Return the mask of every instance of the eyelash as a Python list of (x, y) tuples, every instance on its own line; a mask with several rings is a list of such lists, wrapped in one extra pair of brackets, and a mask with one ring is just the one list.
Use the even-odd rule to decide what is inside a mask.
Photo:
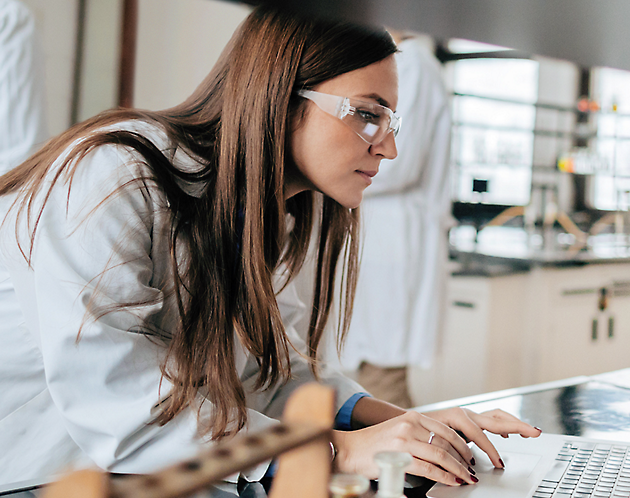
[(373, 120), (371, 121), (378, 119), (379, 116), (369, 111), (364, 110), (360, 109), (357, 109), (356, 114), (357, 114), (363, 119), (367, 121), (368, 120)]

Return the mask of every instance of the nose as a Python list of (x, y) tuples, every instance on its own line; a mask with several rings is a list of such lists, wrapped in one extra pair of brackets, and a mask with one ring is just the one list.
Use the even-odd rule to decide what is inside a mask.
[(389, 132), (385, 137), (380, 143), (371, 145), (370, 149), (371, 149), (372, 154), (381, 156), (386, 159), (394, 159), (398, 154), (394, 134), (393, 132)]

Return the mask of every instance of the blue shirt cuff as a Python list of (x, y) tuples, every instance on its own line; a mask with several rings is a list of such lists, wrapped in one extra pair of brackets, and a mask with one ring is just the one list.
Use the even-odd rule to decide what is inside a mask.
[(340, 430), (351, 430), (352, 426), (351, 425), (352, 415), (354, 408), (356, 404), (361, 398), (366, 397), (370, 397), (369, 393), (361, 392), (360, 393), (356, 393), (349, 398), (338, 411), (335, 418), (335, 429)]
[(266, 472), (264, 477), (274, 477), (277, 470), (278, 463), (276, 459), (275, 459), (271, 461), (269, 466)]

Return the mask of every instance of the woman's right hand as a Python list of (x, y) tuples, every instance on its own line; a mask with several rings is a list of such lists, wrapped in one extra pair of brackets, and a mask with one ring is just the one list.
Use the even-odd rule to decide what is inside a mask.
[[(403, 414), (367, 428), (348, 432), (334, 431), (333, 441), (337, 449), (336, 466), (342, 472), (361, 474), (371, 479), (378, 478), (379, 468), (374, 461), (374, 454), (383, 451), (397, 451), (411, 454), (414, 458), (405, 472), (428, 478), (447, 485), (456, 486), (466, 483), (471, 485), (479, 481), (471, 471), (472, 452), (463, 439), (452, 429), (438, 421), (414, 411), (408, 411)], [(431, 431), (436, 435), (428, 445)]]

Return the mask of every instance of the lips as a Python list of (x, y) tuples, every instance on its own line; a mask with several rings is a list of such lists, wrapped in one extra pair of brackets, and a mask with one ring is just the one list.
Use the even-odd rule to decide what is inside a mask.
[(368, 176), (368, 177), (373, 178), (378, 172), (377, 170), (371, 171), (356, 170), (358, 171), (358, 172)]
[(369, 186), (372, 182), (372, 178), (379, 172), (377, 171), (368, 171), (356, 170), (356, 171), (367, 183)]

